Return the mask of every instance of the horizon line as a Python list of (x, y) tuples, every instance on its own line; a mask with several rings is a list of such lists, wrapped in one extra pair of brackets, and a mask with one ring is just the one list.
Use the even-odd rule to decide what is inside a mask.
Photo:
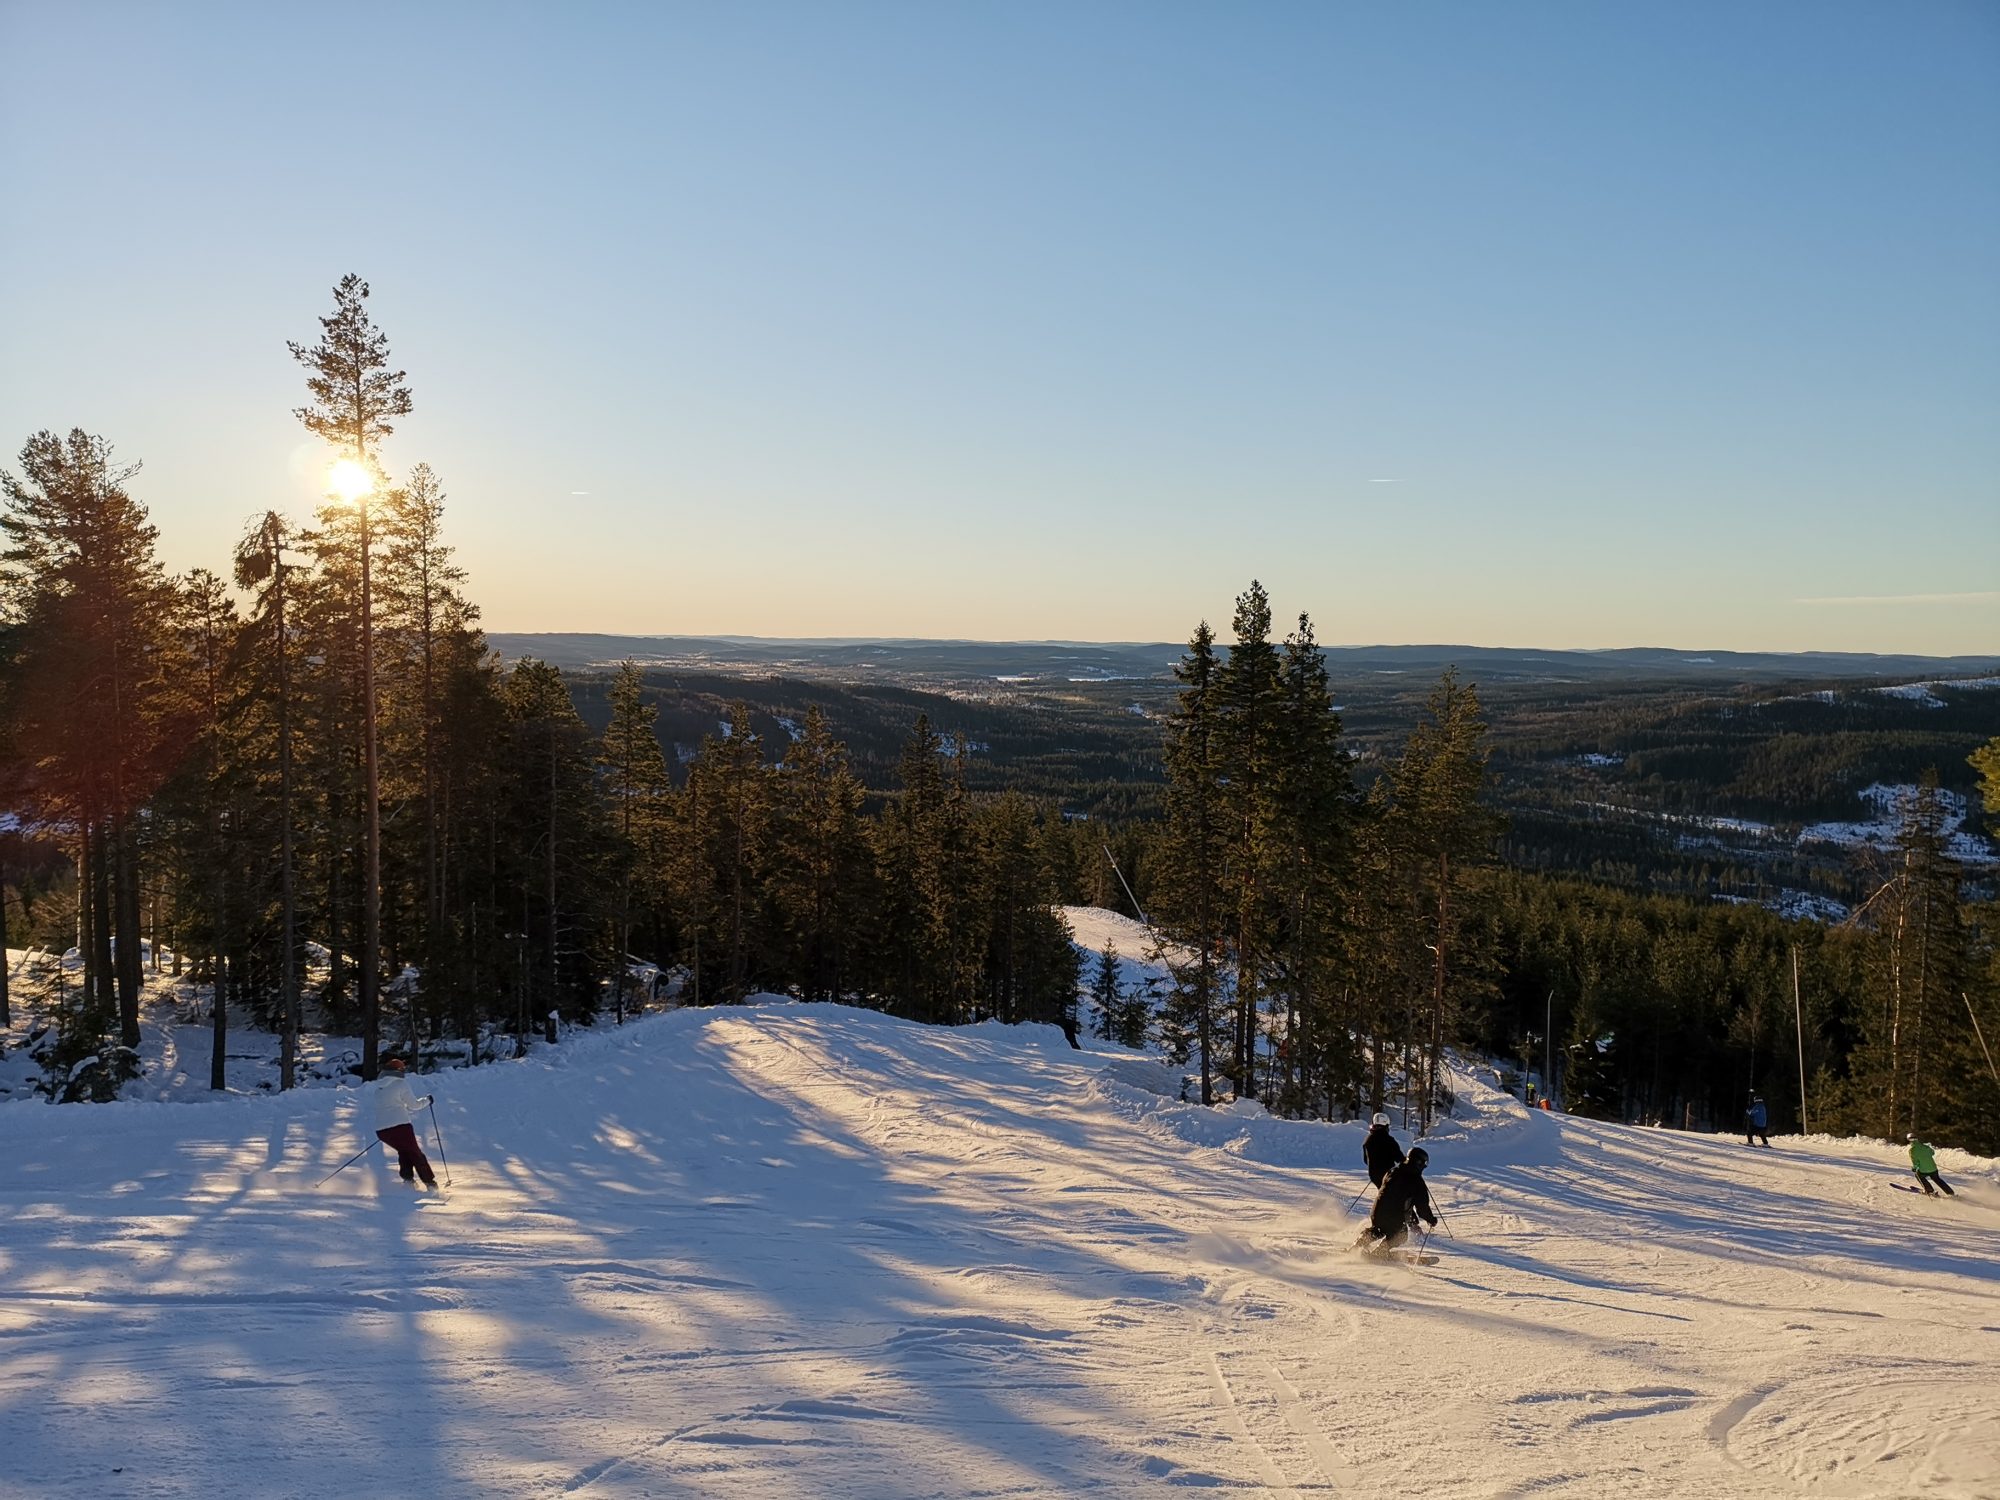
[[(576, 629), (485, 629), (486, 637), (593, 637), (637, 641), (682, 641), (777, 645), (936, 644), (943, 645), (1161, 649), (1184, 650), (1188, 642), (1163, 640), (883, 635), (772, 636), (737, 633), (661, 633)], [(1321, 651), (1410, 650), (1506, 652), (1533, 652), (1586, 656), (1652, 652), (1686, 657), (1689, 665), (1701, 665), (1703, 657), (1746, 656), (1933, 661), (1962, 661), (2000, 663), (2000, 652), (1946, 654), (1900, 651), (1851, 651), (1816, 648), (1696, 648), (1652, 644), (1593, 647), (1566, 647), (1527, 645), (1480, 645), (1464, 642), (1437, 641), (1319, 642)], [(1215, 644), (1225, 648), (1230, 644), (1218, 634)]]

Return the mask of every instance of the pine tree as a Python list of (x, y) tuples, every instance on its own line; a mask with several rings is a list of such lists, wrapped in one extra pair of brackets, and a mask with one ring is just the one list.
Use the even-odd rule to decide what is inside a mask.
[(1390, 937), (1407, 960), (1420, 947), (1429, 957), (1422, 1026), (1412, 1028), (1421, 1064), (1420, 1114), (1426, 1129), (1439, 1096), (1443, 1048), (1462, 1006), (1490, 984), (1490, 956), (1483, 942), (1477, 891), (1469, 876), (1488, 857), (1502, 822), (1481, 804), (1486, 778), (1485, 727), (1475, 686), (1460, 684), (1454, 669), (1447, 669), (1426, 703), (1424, 715), (1399, 758), (1377, 788), (1387, 844), (1396, 869), (1402, 921), (1391, 926)]
[(1904, 802), (1897, 842), (1897, 869), (1880, 922), (1879, 983), (1883, 999), (1886, 1064), (1881, 1082), (1883, 1135), (1893, 1139), (1907, 1132), (1931, 1133), (1950, 1121), (1970, 1040), (1956, 1035), (1967, 1030), (1960, 1001), (1967, 983), (1969, 947), (1961, 902), (1962, 871), (1947, 849), (1947, 815), (1934, 770)]
[[(394, 432), (393, 420), (413, 410), (403, 370), (390, 370), (387, 337), (373, 325), (364, 305), (370, 293), (368, 284), (351, 273), (335, 286), (335, 313), (321, 320), (321, 341), (310, 347), (288, 343), (291, 354), (307, 370), (310, 404), (294, 410), (303, 425), (375, 478), (375, 490), (383, 490), (377, 456), (380, 442)], [(361, 998), (364, 1078), (374, 1079), (378, 1062), (381, 952), (381, 844), (374, 652), (372, 641), (364, 641), (362, 653), (363, 739), (363, 828)], [(371, 592), (372, 543), (366, 497), (360, 506), (358, 546), (365, 617)], [(364, 617), (362, 632), (371, 635), (374, 622)]]
[(328, 505), (319, 511), (314, 528), (300, 533), (299, 544), (309, 562), (293, 576), (288, 612), (295, 644), (294, 671), (297, 793), (301, 802), (299, 862), (301, 922), (328, 947), (328, 973), (318, 995), (326, 1024), (343, 1032), (361, 1028), (363, 1016), (350, 995), (350, 981), (358, 970), (350, 944), (361, 928), (362, 763), (362, 690), (359, 518), (351, 507)]
[(1996, 737), (1973, 752), (1967, 759), (1980, 776), (1979, 788), (1983, 809), (1989, 817), (2000, 819), (2000, 737)]
[(79, 898), (84, 906), (85, 1005), (73, 1038), (84, 1047), (115, 1024), (125, 1047), (137, 1047), (140, 970), (139, 867), (135, 819), (178, 753), (151, 700), (163, 672), (164, 621), (171, 592), (153, 555), (156, 531), (124, 486), (138, 467), (117, 465), (110, 444), (79, 429), (62, 439), (45, 430), (30, 438), (20, 454), (21, 475), (0, 471), (0, 532), (7, 542), (0, 573), (5, 615), (17, 621), (15, 657), (5, 689), (5, 711), (15, 749), (28, 771), (28, 794), (42, 821), (75, 829)]

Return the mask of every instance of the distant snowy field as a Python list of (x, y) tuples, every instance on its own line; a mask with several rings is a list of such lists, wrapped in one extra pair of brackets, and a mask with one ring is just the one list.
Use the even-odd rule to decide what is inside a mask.
[(1896, 1189), (1902, 1165), (1888, 1146), (1779, 1138), (1776, 1148), (1536, 1114), (1465, 1078), (1460, 1116), (1435, 1135), (1433, 1181), (1452, 1228), (1429, 1270), (1351, 1256), (1359, 1130), (1179, 1104), (1169, 1072), (1130, 1053), (1074, 1053), (1052, 1029), (930, 1029), (836, 1006), (679, 1011), (576, 1036), (525, 1061), (433, 1076), (454, 1186), (449, 1202), (419, 1201), (373, 1156), (317, 1191), (312, 1184), (366, 1140), (351, 1089), (98, 1106), (0, 1104), (0, 1495), (729, 1497), (1158, 1496), (1189, 1488), (1259, 1496), (1991, 1496), (1999, 1492), (2000, 1182), (1994, 1163), (1941, 1154), (1963, 1196), (1940, 1204)]

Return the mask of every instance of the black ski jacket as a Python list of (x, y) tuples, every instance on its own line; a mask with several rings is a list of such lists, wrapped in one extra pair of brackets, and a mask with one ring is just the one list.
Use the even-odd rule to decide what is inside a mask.
[(1379, 1187), (1391, 1169), (1405, 1160), (1405, 1154), (1387, 1126), (1373, 1126), (1364, 1140), (1362, 1151), (1369, 1178), (1373, 1184)]
[(1422, 1168), (1405, 1160), (1392, 1170), (1383, 1183), (1371, 1215), (1371, 1224), (1378, 1234), (1386, 1236), (1403, 1229), (1412, 1212), (1435, 1228), (1437, 1221), (1422, 1174)]

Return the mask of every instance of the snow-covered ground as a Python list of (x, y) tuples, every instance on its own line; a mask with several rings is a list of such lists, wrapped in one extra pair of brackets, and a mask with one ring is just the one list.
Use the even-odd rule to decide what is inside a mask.
[(1999, 1494), (2000, 1182), (1994, 1164), (1941, 1153), (1961, 1197), (1938, 1203), (1898, 1189), (1898, 1155), (1885, 1145), (1779, 1138), (1776, 1148), (1536, 1114), (1467, 1079), (1463, 1118), (1436, 1135), (1432, 1177), (1453, 1232), (1429, 1269), (1351, 1256), (1359, 1131), (1175, 1103), (1166, 1071), (1129, 1053), (1073, 1053), (1052, 1029), (925, 1028), (839, 1007), (779, 1006), (670, 1013), (571, 1039), (526, 1061), (431, 1076), (455, 1185), (448, 1202), (416, 1199), (373, 1157), (315, 1189), (314, 1183), (366, 1140), (351, 1090), (96, 1106), (0, 1105), (0, 1493), (51, 1496), (1155, 1496), (1193, 1487), (1249, 1495), (1605, 1496)]
[[(1086, 989), (1094, 977), (1096, 957), (1114, 947), (1119, 959), (1120, 985), (1128, 990), (1144, 990), (1151, 986), (1162, 993), (1172, 985), (1172, 973), (1167, 963), (1154, 960), (1155, 942), (1150, 930), (1139, 920), (1116, 911), (1091, 906), (1075, 905), (1056, 908), (1071, 929), (1072, 940), (1086, 960), (1082, 980)], [(1174, 945), (1165, 956), (1180, 963), (1190, 956)]]
[[(1866, 820), (1820, 822), (1805, 826), (1796, 840), (1801, 845), (1818, 842), (1856, 848), (1890, 849), (1896, 843), (1907, 803), (1917, 795), (1917, 786), (1874, 783), (1857, 792), (1857, 798), (1875, 814)], [(1966, 826), (1969, 809), (1965, 796), (1944, 789), (1938, 792), (1946, 849), (1951, 857), (1963, 864), (1982, 866), (2000, 862), (1984, 835)]]
[(1714, 897), (1718, 901), (1730, 904), (1759, 905), (1789, 920), (1836, 924), (1849, 917), (1851, 909), (1846, 903), (1825, 895), (1786, 887), (1762, 897), (1723, 893)]

